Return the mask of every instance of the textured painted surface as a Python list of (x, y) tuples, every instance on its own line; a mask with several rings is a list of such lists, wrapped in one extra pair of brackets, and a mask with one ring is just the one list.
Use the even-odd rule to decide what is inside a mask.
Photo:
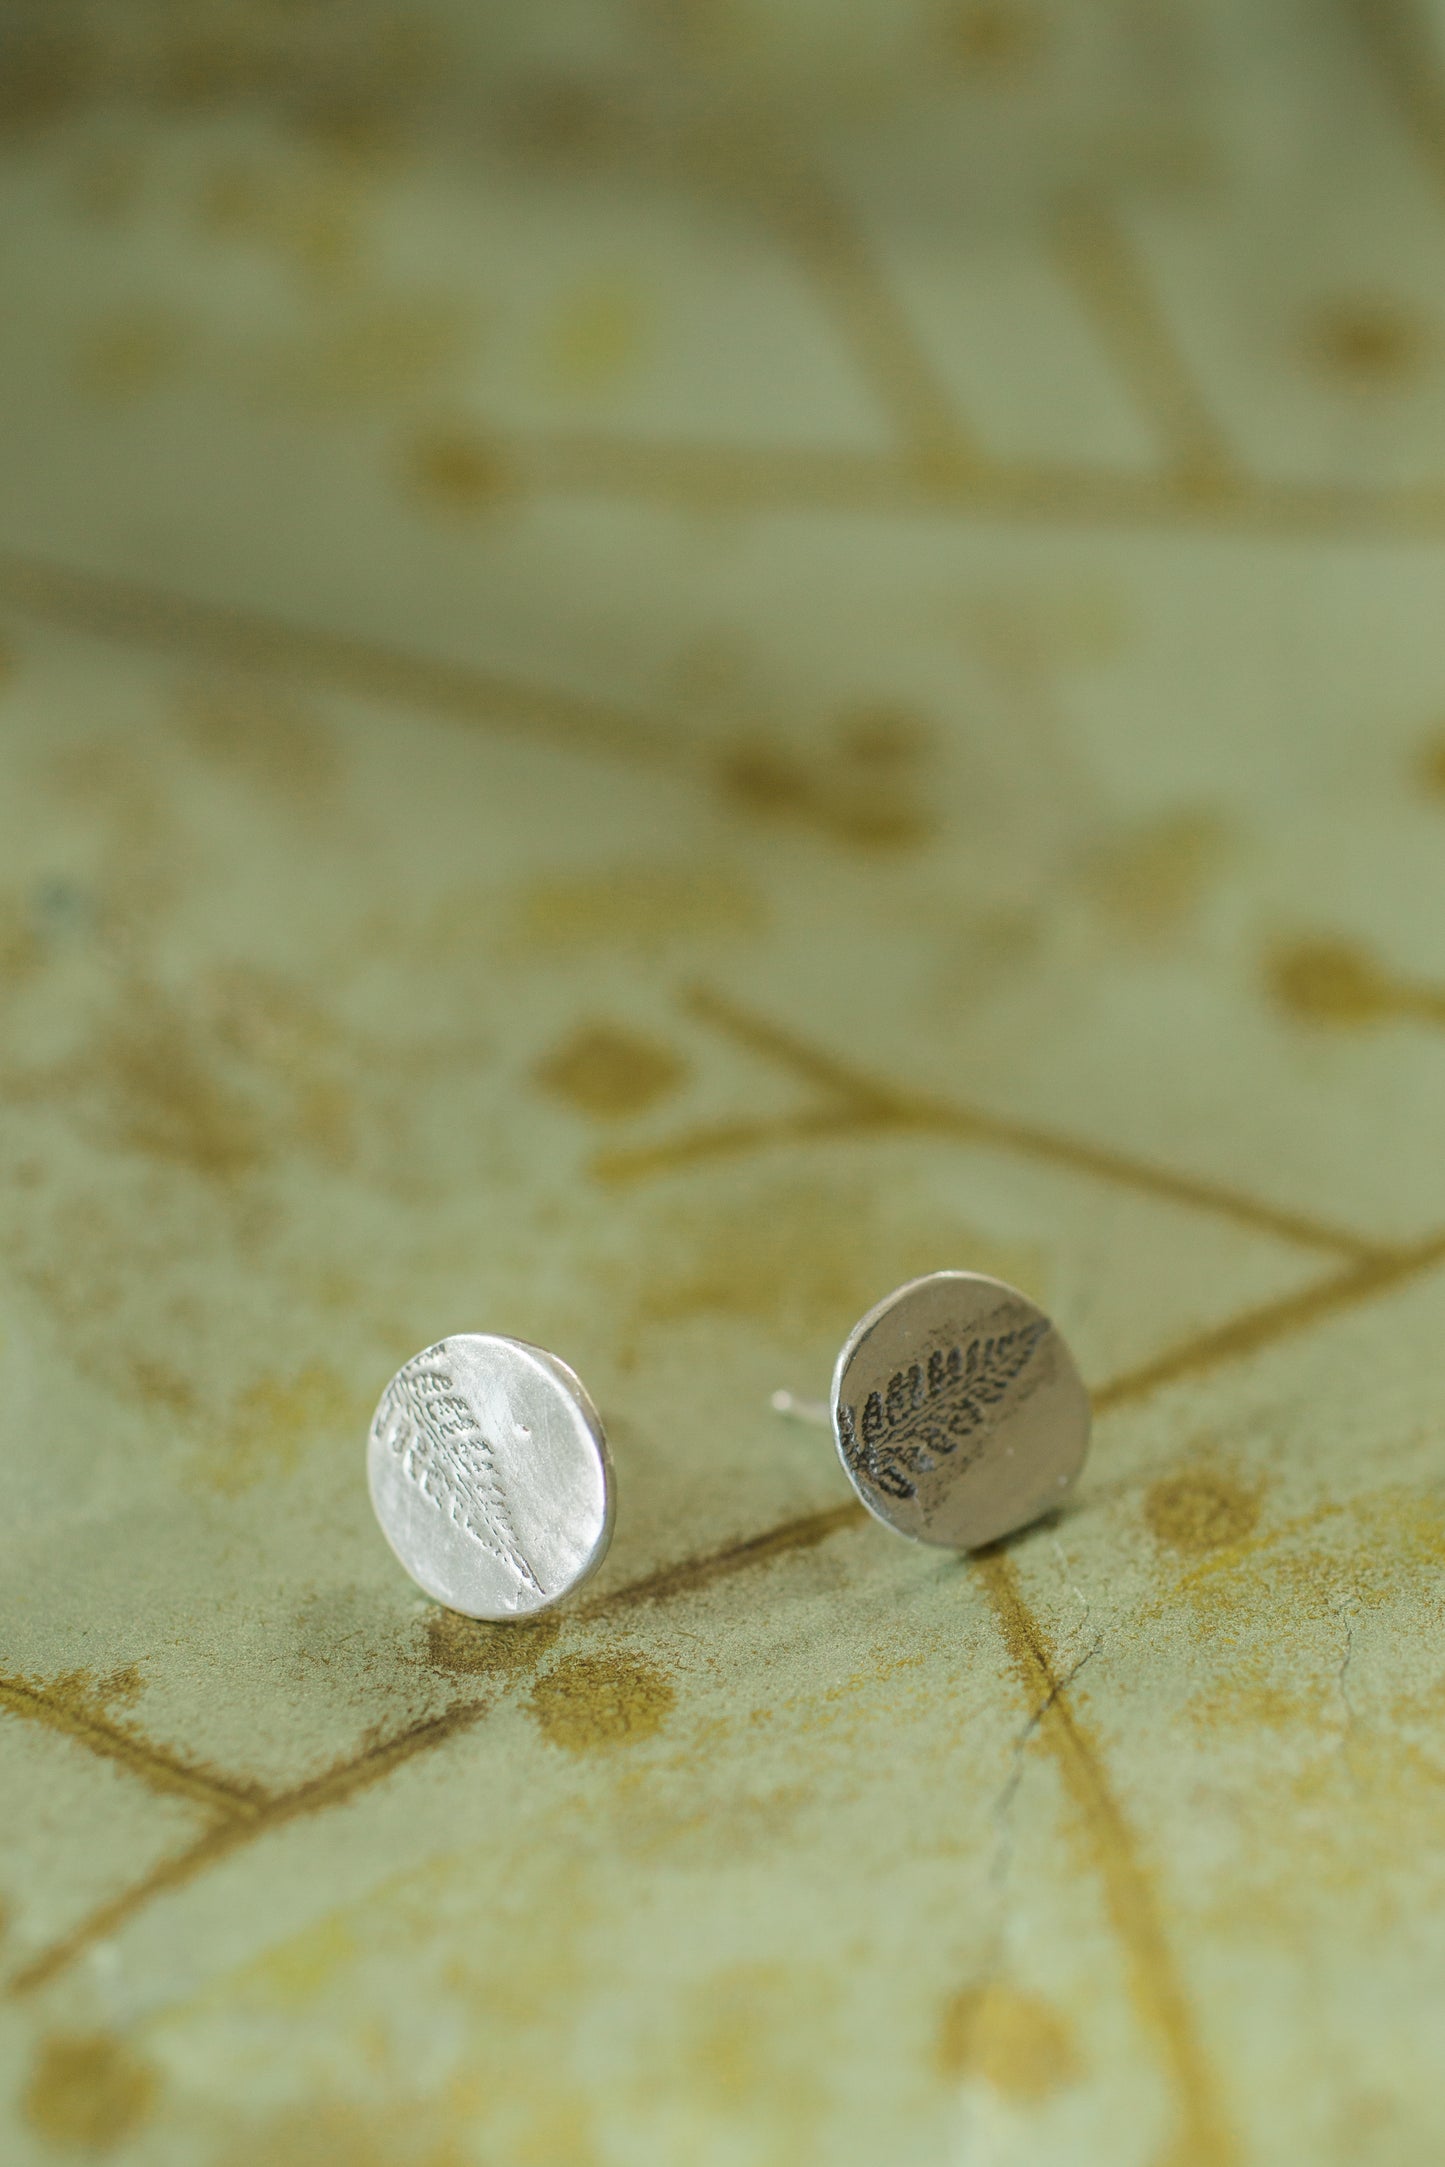
[[(1445, 111), (1424, 16), (1381, 6), (753, 5), (495, 10), (21, 3), (0, 25), (0, 1207), (0, 1862), (4, 2156), (204, 2167), (629, 2167), (982, 2162), (984, 2167), (1437, 2167), (1445, 2141), (1445, 1612), (1445, 319)], [(1093, 1456), (1066, 1515), (971, 1563), (916, 1552), (863, 1521), (825, 1440), (770, 1413), (775, 1387), (817, 1395), (856, 1316), (901, 1279), (949, 1263), (1002, 1274), (1048, 1304), (1077, 1350), (1100, 1412)], [(610, 1424), (621, 1514), (605, 1571), (563, 1615), (488, 1629), (419, 1602), (372, 1526), (361, 1466), (366, 1419), (399, 1360), (467, 1328), (551, 1344), (581, 1373)]]

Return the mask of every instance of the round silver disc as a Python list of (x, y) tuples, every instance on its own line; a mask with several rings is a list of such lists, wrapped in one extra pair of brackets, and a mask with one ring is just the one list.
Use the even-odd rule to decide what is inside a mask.
[(905, 1284), (866, 1315), (855, 1328), (840, 1354), (833, 1382), (833, 1420), (840, 1457), (864, 1505), (887, 1525), (913, 1539), (959, 1550), (979, 1548), (1029, 1523), (1066, 1498), (1084, 1460), (1091, 1428), (1090, 1402), (1072, 1356), (1048, 1318), (1024, 1295), (996, 1279), (975, 1273), (944, 1271)]
[(505, 1621), (542, 1611), (574, 1590), (600, 1564), (610, 1542), (613, 1514), (612, 1471), (601, 1420), (576, 1375), (554, 1355), (519, 1341), (487, 1334), (462, 1334), (443, 1340), (410, 1360), (387, 1385), (372, 1423), (367, 1451), (370, 1494), (382, 1530), (403, 1567), (426, 1593), (453, 1610), (481, 1619)]

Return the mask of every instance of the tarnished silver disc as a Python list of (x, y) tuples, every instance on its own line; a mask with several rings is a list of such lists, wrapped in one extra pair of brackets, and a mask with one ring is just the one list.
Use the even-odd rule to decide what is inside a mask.
[(1033, 1521), (1065, 1498), (1085, 1458), (1092, 1420), (1088, 1396), (1069, 1350), (1046, 1316), (1022, 1293), (985, 1275), (946, 1270), (902, 1286), (859, 1321), (840, 1354), (833, 1382), (833, 1419), (841, 1459), (862, 1501), (881, 1521), (910, 1538), (954, 1549), (975, 1549)]
[(545, 1609), (579, 1585), (600, 1564), (610, 1541), (613, 1511), (611, 1466), (601, 1420), (578, 1379), (565, 1364), (544, 1350), (499, 1335), (463, 1334), (443, 1340), (410, 1360), (386, 1387), (371, 1427), (368, 1450), (368, 1484), (381, 1529), (406, 1571), (428, 1595), (457, 1612), (494, 1622), (520, 1618)]

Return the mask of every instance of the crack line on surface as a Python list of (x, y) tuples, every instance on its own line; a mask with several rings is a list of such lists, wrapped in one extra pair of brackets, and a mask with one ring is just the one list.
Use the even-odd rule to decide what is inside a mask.
[(999, 1843), (990, 1872), (990, 1885), (1001, 1900), (1005, 1892), (1013, 1854), (1012, 1808), (1022, 1781), (1028, 1749), (1046, 1718), (1101, 1647), (1104, 1636), (1100, 1633), (1062, 1677), (1052, 1682), (1046, 1695), (1029, 1716), (1015, 1737), (1010, 1770), (991, 1810), (999, 1828)]

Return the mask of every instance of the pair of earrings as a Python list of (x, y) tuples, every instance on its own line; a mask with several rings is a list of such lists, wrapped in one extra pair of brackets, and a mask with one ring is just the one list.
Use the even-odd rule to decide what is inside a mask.
[[(613, 1474), (603, 1423), (578, 1377), (554, 1354), (507, 1337), (466, 1333), (442, 1341), (410, 1360), (387, 1385), (370, 1429), (368, 1483), (381, 1529), (404, 1568), (427, 1594), (459, 1613), (496, 1622), (526, 1617), (563, 1600), (597, 1568), (609, 1547), (614, 1516)], [(1082, 1466), (1090, 1433), (1090, 1403), (1071, 1353), (1047, 1317), (1020, 1292), (986, 1275), (946, 1270), (905, 1284), (862, 1318), (842, 1347), (833, 1378), (831, 1420), (841, 1461), (861, 1501), (877, 1518), (905, 1537), (955, 1550), (973, 1550), (1026, 1526), (1063, 1500)], [(774, 1405), (806, 1412), (782, 1393)]]

